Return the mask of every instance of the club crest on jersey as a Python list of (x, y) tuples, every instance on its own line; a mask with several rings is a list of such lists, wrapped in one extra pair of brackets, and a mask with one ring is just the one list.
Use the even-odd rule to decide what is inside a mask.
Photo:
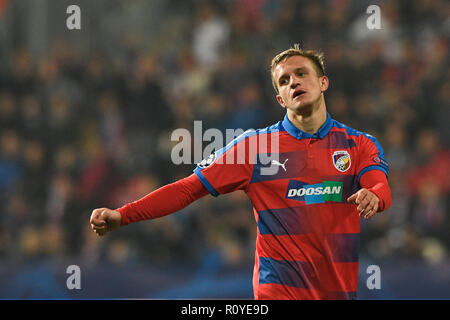
[(346, 151), (335, 151), (332, 156), (333, 163), (335, 167), (338, 171), (343, 172), (347, 171), (350, 167), (351, 165), (351, 161), (350, 154)]
[(215, 161), (217, 156), (216, 152), (212, 154), (208, 157), (209, 158), (204, 159), (199, 163), (198, 164), (198, 168), (199, 166), (202, 170), (203, 169), (209, 166)]

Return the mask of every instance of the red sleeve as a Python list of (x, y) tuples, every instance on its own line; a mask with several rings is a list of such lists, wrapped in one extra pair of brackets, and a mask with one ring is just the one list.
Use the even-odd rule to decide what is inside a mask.
[(132, 222), (137, 222), (143, 220), (153, 219), (167, 215), (178, 211), (184, 208), (193, 202), (209, 193), (194, 173), (190, 176), (168, 185), (162, 187), (140, 199), (134, 202), (127, 204), (116, 210), (120, 212), (122, 219), (121, 225), (126, 225)]
[(386, 210), (390, 207), (392, 202), (391, 193), (386, 176), (383, 171), (377, 170), (371, 170), (364, 173), (360, 179), (360, 183), (361, 187), (365, 188), (374, 193), (380, 200), (378, 212)]
[[(198, 164), (194, 171), (207, 190), (215, 197), (221, 194), (225, 194), (237, 190), (244, 190), (248, 185), (251, 179), (253, 170), (253, 165), (250, 159), (256, 159), (258, 143), (256, 142), (258, 138), (254, 131), (249, 130), (233, 140), (225, 147), (210, 155), (211, 156)], [(252, 145), (257, 148), (252, 149)]]
[(364, 133), (359, 136), (359, 143), (358, 147), (359, 159), (356, 171), (358, 175), (358, 181), (360, 182), (361, 177), (368, 171), (377, 170), (384, 172), (385, 175), (388, 176), (389, 168), (388, 164), (385, 158), (384, 151), (382, 147), (376, 138), (370, 135)]

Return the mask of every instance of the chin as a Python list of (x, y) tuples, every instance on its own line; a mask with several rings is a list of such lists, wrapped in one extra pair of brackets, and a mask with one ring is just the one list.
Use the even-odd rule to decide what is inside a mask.
[(320, 97), (317, 99), (302, 99), (294, 101), (292, 105), (289, 109), (291, 109), (294, 113), (306, 116), (309, 115), (316, 109), (320, 106)]
[(308, 113), (312, 112), (313, 108), (313, 104), (312, 102), (304, 101), (297, 101), (290, 109), (293, 111), (298, 114)]

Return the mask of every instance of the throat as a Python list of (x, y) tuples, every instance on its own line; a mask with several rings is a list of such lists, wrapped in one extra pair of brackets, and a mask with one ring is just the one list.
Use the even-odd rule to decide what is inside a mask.
[(314, 134), (322, 127), (326, 120), (327, 116), (325, 107), (315, 111), (307, 112), (303, 112), (300, 114), (293, 113), (288, 111), (288, 117), (292, 124), (299, 129), (309, 134)]

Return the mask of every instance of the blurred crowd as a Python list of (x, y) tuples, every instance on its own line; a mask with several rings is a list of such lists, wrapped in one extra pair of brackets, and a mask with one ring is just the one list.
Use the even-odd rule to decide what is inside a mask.
[(71, 259), (79, 264), (106, 261), (114, 263), (194, 263), (208, 251), (220, 250), (229, 265), (252, 265), (256, 231), (251, 205), (243, 193), (237, 192), (215, 198), (207, 196), (177, 213), (157, 220), (130, 225), (100, 239), (90, 231), (89, 218), (92, 209), (100, 207), (116, 208), (141, 197), (161, 186), (191, 174), (196, 164), (174, 165), (171, 160), (171, 149), (179, 141), (171, 141), (171, 133), (178, 128), (193, 130), (194, 120), (202, 120), (203, 129), (262, 128), (281, 120), (285, 114), (276, 101), (268, 67), (273, 56), (297, 43), (306, 48), (319, 49), (325, 53), (326, 72), (330, 79), (330, 87), (325, 96), (328, 110), (336, 120), (377, 137), (383, 147), (390, 166), (389, 181), (394, 202), (388, 211), (362, 223), (361, 252), (376, 259), (392, 257), (438, 263), (448, 258), (450, 247), (449, 184), (450, 180), (449, 119), (450, 84), (448, 51), (450, 30), (449, 3), (444, 0), (386, 1), (381, 3), (382, 30), (369, 30), (366, 26), (368, 2), (360, 1), (330, 0), (325, 1), (269, 0), (192, 1), (172, 0), (168, 3), (177, 11), (164, 13), (169, 17), (152, 44), (137, 35), (129, 35), (118, 51), (93, 51), (86, 55), (69, 43), (60, 39), (52, 42), (45, 57), (36, 59), (27, 48), (18, 47), (12, 52), (0, 49), (0, 237), (0, 258), (18, 262), (39, 259)]

